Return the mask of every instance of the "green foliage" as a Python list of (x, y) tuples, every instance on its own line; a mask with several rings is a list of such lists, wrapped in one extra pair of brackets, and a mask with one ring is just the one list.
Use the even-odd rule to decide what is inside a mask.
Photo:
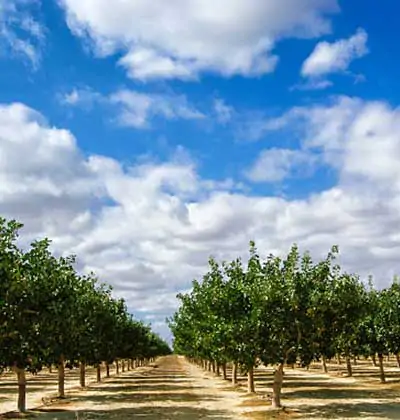
[(21, 224), (0, 218), (0, 368), (16, 368), (36, 371), (45, 366), (64, 360), (70, 365), (82, 362), (89, 364), (97, 364), (103, 361), (111, 363), (118, 358), (149, 358), (170, 352), (168, 345), (151, 331), (149, 327), (135, 320), (128, 312), (124, 301), (113, 299), (110, 287), (99, 283), (94, 275), (84, 276), (78, 274), (74, 269), (75, 257), (55, 257), (50, 250), (50, 241), (46, 239), (32, 243), (30, 249), (24, 252), (17, 247), (16, 242)]
[(309, 253), (300, 256), (298, 248), (295, 244), (284, 259), (271, 255), (262, 260), (259, 256), (254, 242), (250, 242), (249, 259), (245, 269), (240, 259), (220, 264), (213, 259), (209, 259), (209, 269), (202, 282), (194, 281), (192, 292), (178, 296), (182, 304), (168, 323), (174, 335), (174, 351), (195, 359), (202, 359), (223, 363), (230, 361), (237, 363), (246, 371), (261, 361), (266, 365), (280, 365), (297, 362), (305, 366), (322, 357), (331, 358), (336, 354), (343, 354), (347, 357), (361, 355), (385, 354), (389, 352), (400, 353), (400, 283), (395, 280), (390, 288), (378, 292), (371, 287), (367, 288), (358, 276), (342, 272), (335, 260), (339, 250), (335, 245), (322, 261), (314, 263)]

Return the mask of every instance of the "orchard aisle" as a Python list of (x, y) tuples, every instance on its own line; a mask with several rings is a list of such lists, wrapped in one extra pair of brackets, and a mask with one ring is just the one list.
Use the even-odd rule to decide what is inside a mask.
[(48, 406), (35, 418), (50, 420), (58, 420), (71, 419), (78, 420), (105, 419), (135, 419), (139, 417), (148, 420), (174, 419), (179, 420), (210, 419), (242, 419), (243, 408), (239, 407), (243, 399), (243, 393), (229, 389), (229, 383), (220, 380), (187, 363), (184, 359), (176, 356), (168, 356), (158, 360), (156, 367), (143, 368), (125, 373), (99, 384), (94, 384), (84, 391), (77, 390), (68, 393), (68, 400)]

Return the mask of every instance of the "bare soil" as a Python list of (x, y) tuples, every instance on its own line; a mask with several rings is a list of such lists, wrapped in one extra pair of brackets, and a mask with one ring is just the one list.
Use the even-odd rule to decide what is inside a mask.
[[(85, 389), (71, 388), (78, 385), (78, 370), (67, 372), (67, 399), (43, 405), (42, 398), (48, 401), (57, 388), (57, 373), (45, 373), (29, 378), (28, 389), (28, 408), (37, 407), (30, 413), (40, 420), (64, 420), (125, 419), (142, 418), (147, 420), (242, 419), (254, 420), (275, 419), (285, 420), (298, 419), (348, 419), (381, 420), (400, 419), (400, 370), (392, 363), (385, 366), (388, 381), (384, 384), (379, 383), (379, 370), (368, 362), (359, 362), (354, 368), (354, 378), (345, 377), (345, 365), (328, 365), (330, 373), (324, 374), (319, 365), (313, 365), (309, 370), (285, 368), (282, 401), (286, 408), (280, 412), (270, 410), (270, 395), (272, 383), (272, 369), (261, 367), (255, 371), (256, 394), (250, 395), (246, 393), (246, 378), (239, 376), (239, 386), (233, 387), (229, 381), (225, 381), (186, 362), (184, 358), (175, 355), (158, 359), (154, 365), (128, 372), (106, 379), (101, 384), (93, 383)], [(15, 409), (16, 399), (16, 378), (7, 376), (0, 379), (0, 413)], [(94, 370), (89, 370), (89, 377), (94, 380)]]

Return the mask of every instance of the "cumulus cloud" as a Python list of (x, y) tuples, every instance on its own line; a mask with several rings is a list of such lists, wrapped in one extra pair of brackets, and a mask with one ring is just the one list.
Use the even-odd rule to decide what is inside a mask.
[(110, 102), (120, 107), (120, 113), (117, 119), (121, 125), (130, 126), (137, 128), (144, 128), (148, 127), (148, 120), (160, 116), (170, 120), (181, 119), (186, 119), (190, 120), (201, 119), (206, 116), (191, 106), (184, 95), (170, 95), (148, 94), (141, 93), (129, 90), (121, 90), (110, 96)]
[[(362, 57), (368, 54), (367, 42), (368, 38), (366, 31), (360, 28), (354, 35), (347, 39), (342, 39), (332, 43), (326, 42), (322, 42), (318, 43), (311, 55), (307, 58), (303, 64), (301, 72), (303, 77), (312, 78), (320, 78), (328, 74), (345, 72), (353, 61)], [(319, 89), (330, 86), (329, 82), (325, 80), (313, 80), (304, 86), (313, 89)]]
[(42, 24), (32, 18), (32, 11), (37, 8), (39, 3), (35, 0), (0, 0), (0, 49), (8, 53), (9, 51), (13, 54), (29, 61), (33, 68), (38, 68), (41, 58), (41, 50), (43, 46), (45, 38), (45, 30)]
[(178, 95), (171, 93), (167, 94), (145, 93), (127, 89), (121, 89), (109, 95), (104, 95), (88, 87), (79, 89), (75, 88), (70, 92), (60, 96), (60, 102), (66, 106), (90, 109), (94, 105), (111, 106), (117, 115), (115, 120), (119, 125), (131, 127), (138, 129), (145, 129), (150, 127), (154, 118), (161, 117), (168, 120), (175, 120), (179, 119), (188, 120), (196, 120), (205, 118), (206, 116), (189, 103), (185, 95)]
[(215, 115), (218, 122), (222, 124), (225, 124), (231, 120), (235, 112), (234, 108), (231, 106), (226, 104), (224, 100), (220, 99), (215, 99), (214, 102), (214, 107), (213, 105)]
[(77, 254), (82, 270), (95, 270), (103, 280), (114, 284), (116, 295), (125, 297), (131, 310), (144, 316), (154, 314), (153, 323), (159, 323), (176, 308), (175, 292), (190, 287), (191, 280), (203, 274), (209, 254), (225, 260), (240, 256), (245, 257), (249, 239), (256, 240), (261, 254), (286, 252), (293, 242), (297, 242), (302, 250), (309, 249), (316, 258), (320, 257), (334, 244), (339, 244), (342, 252), (341, 262), (346, 270), (359, 272), (364, 276), (375, 273), (379, 285), (387, 284), (394, 273), (399, 273), (398, 254), (400, 247), (400, 171), (398, 163), (400, 156), (400, 111), (383, 102), (367, 102), (357, 98), (339, 97), (329, 103), (296, 109), (274, 127), (281, 129), (285, 120), (296, 136), (301, 135), (303, 150), (318, 153), (337, 173), (337, 185), (303, 199), (293, 199), (235, 191), (231, 182), (222, 184), (201, 178), (194, 163), (189, 160), (174, 158), (163, 163), (143, 162), (127, 167), (106, 156), (83, 155), (70, 131), (50, 126), (40, 114), (21, 104), (1, 105), (0, 110), (0, 214), (26, 223), (22, 239), (47, 235), (54, 239), (53, 247), (57, 252)]
[(274, 71), (278, 58), (272, 53), (277, 40), (288, 37), (316, 37), (330, 32), (329, 16), (340, 11), (336, 0), (305, 0), (300, 3), (296, 0), (283, 0), (279, 2), (272, 0), (203, 0), (175, 0), (171, 2), (138, 0), (118, 0), (111, 2), (107, 0), (58, 0), (66, 13), (67, 22), (71, 30), (92, 46), (98, 55), (103, 56), (122, 51), (124, 55), (119, 63), (126, 68), (130, 77), (143, 80), (180, 78), (191, 79), (206, 71), (219, 73), (228, 76), (235, 75), (254, 76)]
[(316, 157), (313, 155), (300, 150), (296, 150), (272, 148), (262, 151), (250, 169), (245, 172), (246, 177), (253, 182), (265, 182), (270, 183), (282, 181), (287, 178), (301, 175), (301, 171), (305, 174), (311, 174), (310, 170), (315, 163)]

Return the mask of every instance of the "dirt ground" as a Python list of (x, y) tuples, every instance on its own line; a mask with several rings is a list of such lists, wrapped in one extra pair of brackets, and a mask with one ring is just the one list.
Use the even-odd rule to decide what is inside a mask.
[[(284, 386), (282, 399), (285, 409), (281, 412), (274, 412), (269, 409), (269, 397), (272, 381), (272, 370), (265, 368), (258, 368), (255, 375), (257, 392), (254, 396), (246, 394), (245, 387), (246, 378), (239, 376), (240, 386), (233, 388), (230, 383), (187, 363), (183, 358), (176, 356), (168, 356), (157, 361), (155, 366), (136, 369), (105, 380), (101, 384), (93, 383), (85, 390), (71, 389), (78, 384), (77, 371), (69, 372), (67, 382), (68, 396), (66, 400), (40, 407), (42, 397), (47, 396), (57, 390), (56, 374), (43, 374), (29, 378), (28, 408), (37, 407), (31, 412), (40, 420), (64, 420), (127, 419), (140, 418), (148, 420), (165, 419), (187, 420), (202, 419), (247, 419), (251, 420), (272, 419), (350, 419), (379, 420), (400, 419), (400, 369), (393, 366), (387, 367), (388, 382), (383, 385), (379, 383), (377, 368), (366, 362), (360, 363), (354, 368), (354, 378), (343, 377), (344, 366), (329, 365), (330, 373), (325, 375), (316, 364), (310, 370), (298, 369), (285, 369)], [(15, 378), (4, 378), (0, 379), (0, 413), (15, 409), (16, 391)], [(89, 375), (93, 378), (94, 372), (90, 371)]]

